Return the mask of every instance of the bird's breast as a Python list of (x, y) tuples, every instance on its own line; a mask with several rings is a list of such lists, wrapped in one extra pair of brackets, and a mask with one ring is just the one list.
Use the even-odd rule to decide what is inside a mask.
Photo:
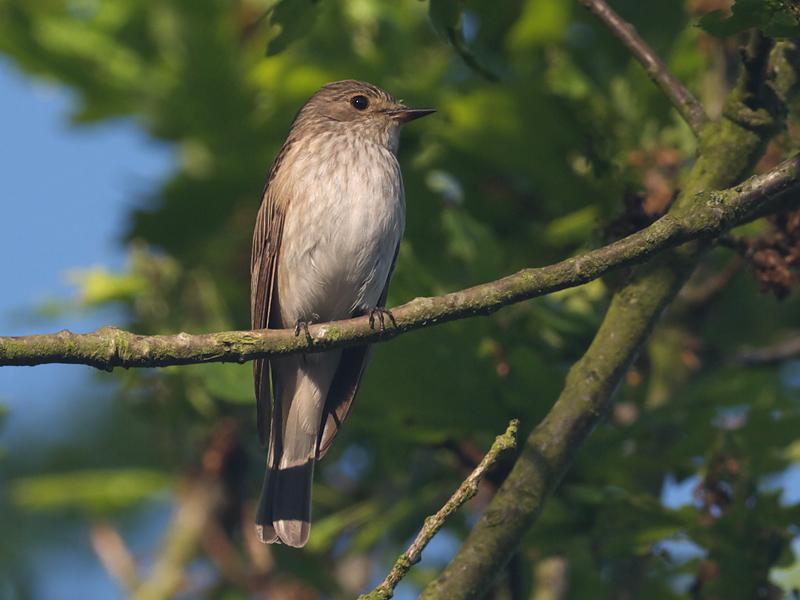
[(293, 164), (292, 196), (287, 208), (279, 261), (279, 296), (283, 318), (287, 325), (297, 319), (306, 320), (316, 314), (323, 320), (345, 318), (356, 312), (376, 305), (389, 276), (395, 251), (403, 232), (405, 207), (402, 179), (396, 159), (391, 151), (377, 144), (365, 144), (353, 141), (334, 140), (329, 147), (303, 152)]

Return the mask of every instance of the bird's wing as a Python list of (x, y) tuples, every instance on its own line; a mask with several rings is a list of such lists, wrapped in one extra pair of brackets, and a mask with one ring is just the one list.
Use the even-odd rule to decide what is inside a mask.
[[(372, 346), (356, 346), (343, 349), (337, 370), (328, 393), (321, 420), (322, 425), (317, 442), (317, 458), (320, 459), (324, 456), (348, 414), (359, 386), (361, 377), (372, 353)], [(398, 242), (384, 287), (377, 306), (384, 307), (387, 299), (389, 285), (395, 265), (399, 248)]]
[[(251, 256), (251, 329), (264, 329), (275, 325), (271, 320), (273, 298), (277, 283), (277, 261), (281, 243), (285, 209), (285, 200), (278, 197), (276, 186), (271, 185), (290, 145), (289, 140), (281, 149), (272, 165), (262, 195), (262, 201), (257, 217), (254, 232)], [(256, 359), (253, 363), (259, 437), (262, 447), (266, 444), (269, 434), (271, 412), (270, 393), (270, 367), (268, 359)]]

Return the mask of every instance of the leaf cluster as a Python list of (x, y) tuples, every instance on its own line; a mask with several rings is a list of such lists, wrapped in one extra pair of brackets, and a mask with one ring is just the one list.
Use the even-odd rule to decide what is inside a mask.
[[(125, 272), (85, 271), (79, 280), (85, 307), (121, 307), (131, 328), (141, 333), (198, 332), (247, 327), (250, 236), (266, 172), (301, 102), (327, 81), (351, 77), (373, 81), (414, 104), (438, 107), (437, 116), (406, 128), (400, 152), (408, 205), (408, 223), (388, 304), (465, 287), (528, 266), (546, 264), (601, 243), (617, 227), (639, 227), (670, 204), (695, 148), (691, 133), (625, 50), (578, 6), (561, 0), (512, 0), (501, 5), (469, 0), (316, 2), (295, 0), (241, 2), (0, 0), (0, 52), (33, 76), (53, 80), (75, 93), (75, 126), (127, 118), (174, 151), (175, 169), (129, 216), (125, 238), (131, 250)], [(497, 597), (520, 597), (537, 587), (534, 564), (559, 555), (568, 561), (568, 598), (756, 597), (779, 581), (773, 568), (793, 562), (788, 544), (798, 518), (795, 500), (770, 488), (798, 458), (788, 451), (800, 424), (796, 363), (746, 370), (734, 364), (739, 346), (772, 344), (800, 328), (795, 292), (782, 302), (762, 294), (746, 270), (737, 269), (710, 294), (705, 286), (728, 270), (731, 253), (715, 250), (631, 370), (608, 422), (596, 432), (496, 590)], [(535, 426), (557, 396), (569, 367), (586, 347), (622, 274), (505, 310), (490, 319), (474, 319), (408, 335), (378, 348), (347, 426), (317, 473), (312, 540), (304, 553), (274, 547), (269, 575), (296, 581), (312, 596), (352, 597), (373, 582), (366, 573), (383, 572), (424, 520), (443, 502), (511, 418), (520, 418), (523, 433)], [(123, 526), (143, 497), (160, 497), (169, 483), (196, 473), (204, 447), (221, 421), (236, 421), (243, 455), (225, 478), (231, 505), (224, 532), (244, 556), (250, 506), (260, 483), (263, 453), (257, 446), (249, 366), (217, 364), (116, 374), (116, 408), (63, 445), (26, 460), (6, 456), (2, 464), (15, 484), (7, 501), (13, 517), (3, 517), (5, 570), (10, 580), (40, 548), (31, 534), (32, 521), (51, 515), (47, 527), (68, 530), (77, 520), (113, 516)], [(625, 0), (614, 4), (690, 87), (704, 90), (703, 102), (712, 107), (727, 91), (736, 53), (699, 30), (680, 3)], [(738, 0), (728, 20), (713, 14), (699, 20), (702, 28), (720, 36), (757, 26), (772, 36), (794, 35), (794, 2)], [(446, 561), (494, 489), (486, 484), (466, 514), (456, 518), (403, 585), (410, 594)], [(211, 572), (210, 597), (242, 597), (246, 589), (216, 564), (200, 561), (196, 569)], [(790, 132), (780, 141), (779, 155), (797, 149)]]

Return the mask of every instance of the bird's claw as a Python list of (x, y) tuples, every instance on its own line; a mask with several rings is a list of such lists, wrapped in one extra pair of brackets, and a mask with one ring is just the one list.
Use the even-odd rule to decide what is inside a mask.
[[(309, 323), (313, 323), (315, 321), (306, 321), (299, 319), (295, 322), (294, 333), (296, 338), (300, 335), (301, 328), (304, 332), (307, 340), (309, 344), (313, 341), (313, 339), (309, 331)], [(319, 316), (315, 314), (312, 314), (312, 318), (319, 319)]]
[(307, 338), (310, 337), (308, 326), (308, 322), (299, 319), (295, 322), (294, 331), (295, 337), (299, 337), (301, 329), (303, 329), (305, 333)]
[(382, 307), (374, 307), (369, 312), (369, 324), (371, 329), (375, 329), (375, 324), (376, 314), (380, 325), (381, 332), (385, 330), (385, 318), (387, 315), (389, 319), (394, 327), (397, 328), (397, 323), (391, 311)]

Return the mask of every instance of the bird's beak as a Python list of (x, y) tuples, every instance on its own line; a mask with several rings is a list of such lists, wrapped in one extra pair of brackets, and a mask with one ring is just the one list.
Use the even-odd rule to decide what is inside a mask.
[(428, 115), (436, 112), (436, 109), (430, 108), (422, 108), (418, 109), (403, 107), (388, 111), (391, 117), (401, 123), (406, 123), (411, 121)]

